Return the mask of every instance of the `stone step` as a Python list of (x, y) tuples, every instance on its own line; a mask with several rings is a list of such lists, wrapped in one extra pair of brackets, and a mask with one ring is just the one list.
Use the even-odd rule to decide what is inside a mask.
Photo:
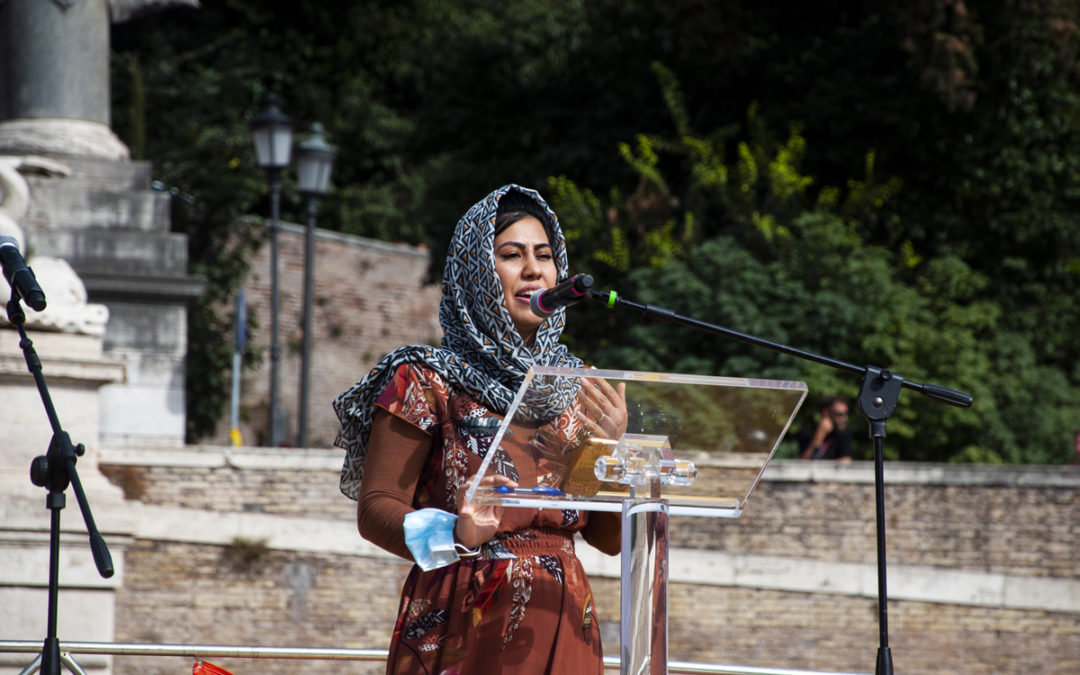
[(71, 169), (71, 174), (63, 178), (26, 176), (29, 183), (31, 179), (48, 180), (61, 180), (83, 189), (128, 190), (150, 189), (152, 179), (151, 175), (152, 167), (151, 163), (143, 161), (130, 161), (124, 162), (83, 158), (63, 157), (61, 158), (51, 158)]
[(99, 228), (139, 230), (146, 232), (168, 232), (170, 223), (170, 198), (168, 194), (147, 189), (82, 189), (64, 179), (54, 179), (31, 187), (32, 198), (30, 207), (20, 223), (25, 230), (37, 232), (42, 230), (76, 228)]
[(39, 230), (34, 233), (33, 254), (64, 258), (81, 275), (160, 278), (158, 277), (180, 278), (187, 277), (187, 239), (183, 234), (149, 233), (130, 230), (104, 229), (99, 228), (72, 230)]

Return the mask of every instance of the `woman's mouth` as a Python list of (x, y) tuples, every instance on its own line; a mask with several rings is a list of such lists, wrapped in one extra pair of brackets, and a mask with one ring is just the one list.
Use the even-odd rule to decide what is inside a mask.
[(525, 302), (529, 302), (532, 296), (544, 289), (537, 287), (528, 287), (517, 292), (515, 297)]

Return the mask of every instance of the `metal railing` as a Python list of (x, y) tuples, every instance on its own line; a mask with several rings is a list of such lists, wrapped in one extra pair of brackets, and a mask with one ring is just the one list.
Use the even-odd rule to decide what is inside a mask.
[[(63, 665), (77, 675), (87, 675), (70, 655), (80, 654), (143, 656), (185, 656), (197, 660), (209, 658), (231, 658), (319, 660), (385, 661), (389, 652), (385, 649), (315, 648), (214, 645), (190, 645), (68, 641), (60, 644)], [(669, 661), (668, 673), (719, 675), (869, 675), (864, 673), (847, 673), (698, 663)], [(40, 665), (41, 642), (27, 641), (0, 640), (0, 653), (36, 653), (38, 657), (19, 674), (26, 675), (36, 672)], [(604, 657), (605, 670), (619, 670), (619, 659), (615, 657)]]

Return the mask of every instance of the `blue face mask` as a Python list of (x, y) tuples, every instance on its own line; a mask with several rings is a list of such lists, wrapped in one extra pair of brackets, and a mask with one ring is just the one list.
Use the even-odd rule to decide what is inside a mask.
[(404, 521), (405, 541), (417, 564), (423, 571), (430, 571), (457, 562), (464, 554), (477, 555), (479, 550), (470, 550), (454, 542), (454, 529), (458, 516), (438, 509), (426, 508), (406, 514)]

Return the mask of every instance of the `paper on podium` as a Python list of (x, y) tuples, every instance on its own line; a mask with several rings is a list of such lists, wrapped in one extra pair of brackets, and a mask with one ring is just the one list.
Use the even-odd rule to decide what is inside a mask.
[[(808, 387), (802, 382), (575, 368), (532, 367), (490, 445), (479, 472), (481, 476), (506, 475), (518, 483), (516, 490), (481, 487), (476, 480), (467, 495), (468, 500), (512, 506), (619, 511), (625, 499), (659, 497), (668, 500), (671, 514), (738, 517), (806, 396)], [(595, 435), (582, 417), (595, 418), (585, 401), (582, 388), (584, 379), (603, 379), (614, 387), (625, 382), (628, 420), (626, 433), (616, 439)]]

